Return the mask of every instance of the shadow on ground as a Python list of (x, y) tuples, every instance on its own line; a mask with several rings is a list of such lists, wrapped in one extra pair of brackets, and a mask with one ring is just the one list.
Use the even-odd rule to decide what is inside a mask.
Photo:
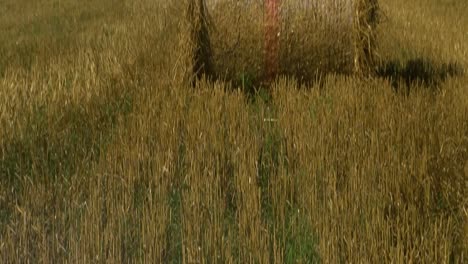
[[(395, 92), (402, 92), (408, 95), (413, 87), (418, 87), (427, 88), (431, 90), (437, 91), (446, 80), (452, 77), (459, 77), (465, 75), (465, 70), (460, 63), (456, 62), (443, 63), (424, 58), (417, 58), (406, 61), (394, 60), (381, 63), (376, 69), (372, 76), (389, 80)], [(230, 89), (241, 89), (247, 96), (251, 100), (259, 96), (263, 97), (270, 92), (271, 82), (262, 82), (252, 76), (240, 74), (239, 78), (232, 80), (224, 80), (216, 76), (211, 76), (204, 73), (194, 77), (192, 84), (193, 87), (197, 86), (196, 83), (202, 79), (214, 82), (219, 81), (229, 83)], [(325, 78), (327, 74), (319, 74), (309, 78), (299, 77), (295, 75), (289, 75), (285, 76), (297, 82), (299, 88), (303, 88), (316, 87), (323, 88)]]
[(437, 63), (428, 59), (422, 58), (416, 58), (406, 62), (396, 61), (389, 61), (382, 64), (377, 68), (376, 75), (381, 78), (389, 79), (392, 85), (395, 90), (405, 89), (407, 93), (413, 85), (422, 86), (435, 89), (438, 87), (450, 77), (462, 76), (464, 73), (464, 69), (460, 64), (455, 62), (445, 63)]

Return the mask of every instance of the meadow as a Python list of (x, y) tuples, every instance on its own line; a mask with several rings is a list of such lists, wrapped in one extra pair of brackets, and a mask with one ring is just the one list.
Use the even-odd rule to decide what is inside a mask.
[(368, 78), (351, 75), (329, 74), (313, 83), (305, 84), (281, 75), (268, 87), (254, 87), (243, 81), (238, 85), (227, 82), (202, 79), (192, 83), (192, 49), (183, 12), (185, 1), (142, 0), (137, 1), (115, 0), (0, 0), (0, 263), (466, 263), (468, 259), (468, 33), (468, 3), (464, 0), (381, 0), (382, 16), (377, 35), (379, 63), (375, 76)]

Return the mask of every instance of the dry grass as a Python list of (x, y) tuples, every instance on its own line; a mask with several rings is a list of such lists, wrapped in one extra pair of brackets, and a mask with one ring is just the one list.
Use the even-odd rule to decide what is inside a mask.
[[(229, 84), (202, 80), (191, 84), (192, 52), (188, 25), (181, 15), (186, 6), (165, 1), (87, 1), (85, 5), (76, 5), (74, 1), (7, 1), (0, 8), (0, 28), (6, 33), (0, 36), (0, 263), (114, 263), (118, 262), (171, 263), (383, 263), (466, 263), (468, 251), (468, 92), (463, 71), (468, 66), (467, 7), (464, 1), (387, 1), (382, 7), (387, 17), (380, 30), (386, 33), (379, 35), (381, 65), (375, 78), (367, 79), (330, 75), (308, 88), (286, 78), (277, 79), (268, 92), (261, 89), (251, 94)], [(245, 88), (251, 85), (247, 77), (241, 83)]]

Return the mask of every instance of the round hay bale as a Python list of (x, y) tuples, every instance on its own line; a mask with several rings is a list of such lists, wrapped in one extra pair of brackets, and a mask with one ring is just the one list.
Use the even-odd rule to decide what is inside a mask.
[(313, 80), (319, 75), (332, 72), (348, 74), (352, 73), (365, 74), (370, 73), (374, 65), (375, 39), (375, 31), (378, 7), (377, 0), (239, 0), (235, 1), (223, 0), (189, 0), (189, 18), (192, 24), (192, 38), (195, 44), (195, 62), (194, 71), (198, 74), (206, 74), (218, 78), (236, 81), (246, 77), (255, 82), (269, 81), (277, 75), (292, 75), (301, 80)]

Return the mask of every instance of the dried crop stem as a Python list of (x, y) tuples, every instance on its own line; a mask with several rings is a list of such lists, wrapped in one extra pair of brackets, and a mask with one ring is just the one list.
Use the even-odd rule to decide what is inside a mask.
[(355, 38), (354, 45), (354, 56), (355, 54), (354, 63), (354, 70), (356, 74), (363, 75), (367, 75), (372, 73), (375, 63), (376, 37), (376, 28), (378, 21), (378, 0), (355, 0), (355, 6), (354, 33)]
[(190, 39), (192, 43), (194, 55), (193, 74), (198, 78), (204, 75), (209, 75), (212, 71), (211, 57), (212, 57), (211, 45), (209, 37), (207, 18), (206, 6), (204, 0), (189, 0), (188, 5), (187, 13), (190, 26)]

